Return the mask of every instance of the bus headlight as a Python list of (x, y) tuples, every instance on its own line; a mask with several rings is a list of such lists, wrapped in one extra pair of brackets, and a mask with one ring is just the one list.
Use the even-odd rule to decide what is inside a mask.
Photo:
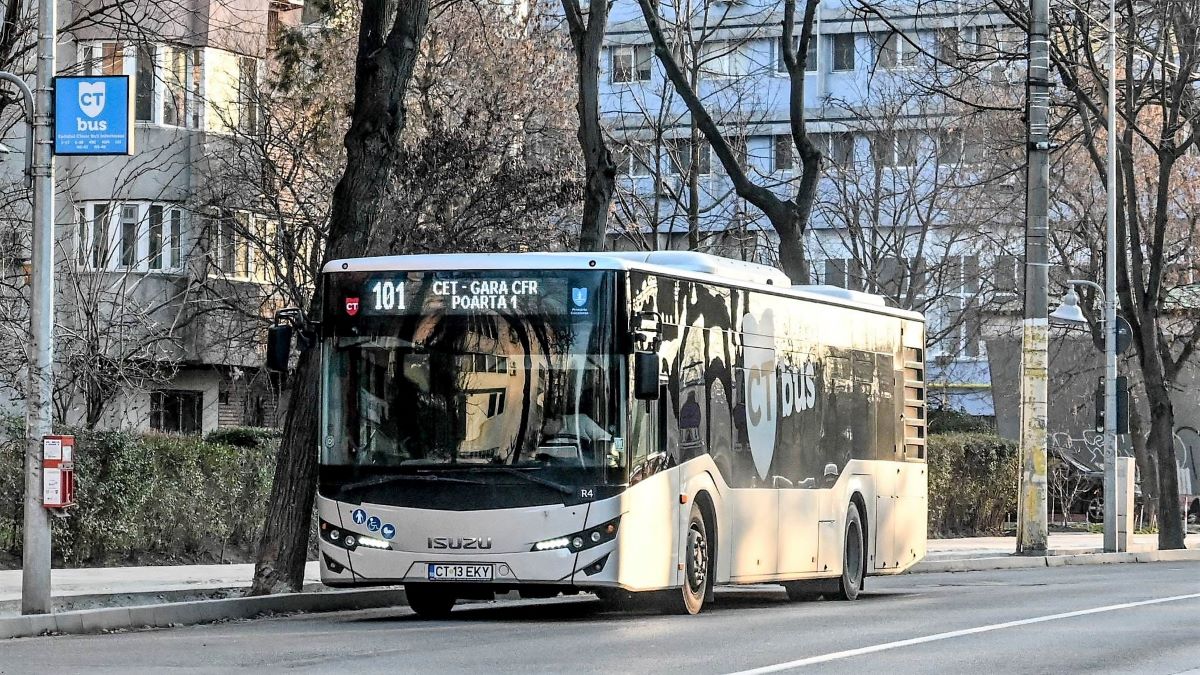
[(536, 543), (533, 548), (533, 551), (541, 551), (565, 548), (569, 545), (570, 541), (568, 537), (560, 537), (552, 539), (546, 540)]
[(541, 541), (534, 544), (531, 550), (535, 552), (567, 548), (574, 553), (594, 547), (612, 540), (616, 538), (620, 517), (580, 532)]
[(353, 552), (357, 547), (362, 547), (380, 550), (391, 550), (391, 545), (387, 541), (366, 535), (343, 532), (333, 525), (323, 520), (319, 522), (319, 531), (322, 539), (338, 547)]

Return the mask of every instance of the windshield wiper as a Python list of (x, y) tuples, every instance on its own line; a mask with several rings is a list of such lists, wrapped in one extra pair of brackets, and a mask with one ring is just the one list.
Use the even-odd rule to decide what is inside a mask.
[(571, 495), (575, 494), (575, 489), (569, 486), (517, 469), (503, 466), (487, 465), (469, 467), (473, 471), (489, 471), (501, 473), (517, 476), (531, 482), (552, 488), (564, 494)]
[(388, 476), (378, 477), (341, 486), (342, 491), (385, 485), (395, 482), (414, 480), (419, 481), (430, 481), (449, 482), (462, 484), (487, 485), (481, 481), (431, 474), (398, 474)]

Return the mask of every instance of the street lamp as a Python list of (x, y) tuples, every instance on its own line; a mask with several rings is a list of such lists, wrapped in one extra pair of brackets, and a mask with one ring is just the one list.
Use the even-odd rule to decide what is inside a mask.
[[(1067, 280), (1068, 291), (1063, 295), (1061, 305), (1049, 315), (1055, 322), (1077, 325), (1085, 324), (1086, 320), (1079, 305), (1079, 298), (1075, 290), (1075, 286), (1086, 286), (1095, 289), (1105, 310), (1105, 315), (1101, 322), (1105, 336), (1104, 346), (1105, 358), (1103, 434), (1104, 451), (1104, 550), (1111, 552), (1127, 550), (1127, 543), (1118, 535), (1117, 496), (1117, 342), (1116, 338), (1117, 324), (1115, 308), (1115, 293), (1106, 294), (1105, 289), (1095, 282), (1084, 280)], [(1113, 248), (1106, 252), (1106, 258), (1113, 258)]]

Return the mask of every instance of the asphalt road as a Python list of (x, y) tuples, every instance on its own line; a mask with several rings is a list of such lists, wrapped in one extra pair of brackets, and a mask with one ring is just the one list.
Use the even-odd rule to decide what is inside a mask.
[(693, 617), (603, 611), (590, 596), (457, 607), (451, 620), (428, 622), (417, 619), (407, 608), (282, 617), (251, 621), (107, 635), (30, 638), (0, 642), (0, 673), (127, 672), (173, 670), (220, 672), (242, 669), (349, 673), (400, 672), (552, 673), (643, 672), (735, 673), (760, 668), (792, 672), (983, 673), (1200, 673), (1200, 563), (1159, 563), (946, 574), (925, 574), (868, 580), (867, 591), (857, 602), (788, 602), (781, 589), (767, 586), (724, 590), (703, 614)]

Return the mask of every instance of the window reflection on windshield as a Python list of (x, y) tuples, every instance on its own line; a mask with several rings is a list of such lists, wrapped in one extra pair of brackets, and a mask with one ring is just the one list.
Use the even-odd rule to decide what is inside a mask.
[(410, 315), (372, 321), (367, 336), (336, 336), (327, 347), (326, 402), (329, 438), (322, 456), (325, 464), (389, 467), (544, 466), (583, 469), (602, 477), (623, 466), (622, 449), (616, 445), (610, 378), (609, 330), (594, 316), (585, 321), (567, 314), (512, 316), (483, 312), (464, 315)]

